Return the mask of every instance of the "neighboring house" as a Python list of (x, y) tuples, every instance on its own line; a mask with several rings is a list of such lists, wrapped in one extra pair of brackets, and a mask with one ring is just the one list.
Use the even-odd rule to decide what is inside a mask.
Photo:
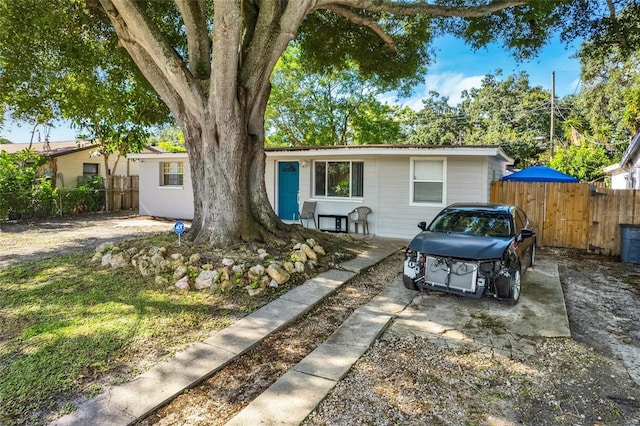
[[(22, 143), (0, 144), (0, 151), (5, 151), (12, 154), (31, 147), (34, 152), (47, 156), (50, 160), (41, 173), (51, 177), (57, 188), (76, 188), (79, 179), (83, 177), (99, 175), (103, 177), (107, 176), (103, 156), (96, 151), (96, 145), (86, 141), (63, 141), (65, 142), (33, 143)], [(112, 176), (138, 176), (138, 163), (121, 155), (115, 170), (111, 170)], [(113, 168), (117, 155), (113, 154), (109, 159), (109, 168)], [(146, 149), (146, 152), (158, 152), (153, 149)]]
[(624, 153), (620, 162), (607, 167), (603, 170), (611, 179), (611, 189), (640, 189), (640, 132), (632, 140), (628, 148)]
[[(359, 205), (370, 207), (373, 212), (368, 218), (370, 233), (386, 237), (409, 238), (418, 233), (417, 222), (429, 221), (446, 205), (456, 202), (489, 202), (491, 182), (502, 178), (507, 165), (514, 162), (498, 146), (432, 146), (400, 145), (361, 145), (357, 146), (339, 146), (266, 149), (266, 165), (265, 180), (269, 198), (275, 211), (282, 220), (289, 222), (294, 220), (304, 201), (317, 201), (316, 215), (345, 215)], [(140, 214), (192, 220), (194, 209), (190, 172), (187, 153), (157, 153), (153, 154), (129, 154), (128, 158), (140, 160)], [(320, 228), (332, 227), (331, 218), (324, 218)]]

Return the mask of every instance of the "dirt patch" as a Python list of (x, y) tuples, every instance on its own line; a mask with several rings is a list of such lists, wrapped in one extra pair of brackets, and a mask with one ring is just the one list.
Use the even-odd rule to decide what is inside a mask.
[(619, 360), (624, 364), (633, 380), (640, 386), (640, 265), (620, 262), (613, 258), (563, 250), (549, 249), (548, 253), (558, 265), (566, 303), (572, 335), (573, 339), (596, 349), (601, 353)]
[(0, 267), (17, 262), (35, 260), (51, 257), (55, 255), (92, 250), (102, 242), (116, 242), (145, 235), (154, 232), (172, 232), (175, 221), (147, 216), (140, 216), (131, 212), (114, 212), (112, 213), (97, 213), (78, 216), (69, 216), (52, 218), (44, 220), (20, 222), (0, 222)]

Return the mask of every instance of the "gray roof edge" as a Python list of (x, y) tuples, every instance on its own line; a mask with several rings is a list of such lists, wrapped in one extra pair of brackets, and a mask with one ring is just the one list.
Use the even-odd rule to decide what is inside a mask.
[(640, 147), (640, 132), (633, 137), (631, 142), (628, 147), (623, 154), (620, 163), (621, 167), (625, 167), (626, 165), (631, 159)]

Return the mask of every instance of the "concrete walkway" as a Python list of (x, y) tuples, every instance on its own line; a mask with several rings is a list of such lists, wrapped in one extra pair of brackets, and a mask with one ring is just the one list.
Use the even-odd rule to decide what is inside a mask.
[[(109, 389), (104, 393), (80, 406), (78, 410), (55, 421), (51, 425), (127, 425), (154, 411), (187, 389), (195, 386), (258, 344), (269, 335), (279, 330), (308, 311), (361, 271), (366, 270), (405, 246), (406, 240), (374, 239), (370, 241), (371, 248), (341, 265), (342, 270), (332, 270), (322, 273), (225, 329), (214, 334), (206, 340), (192, 345), (169, 361), (161, 363), (129, 382)], [(384, 329), (397, 311), (404, 308), (389, 295), (381, 294), (352, 315), (329, 340), (310, 355), (293, 370), (271, 387), (286, 393), (290, 383), (297, 383), (298, 378), (314, 383), (313, 395), (300, 393), (296, 389), (295, 402), (290, 397), (284, 403), (291, 411), (291, 417), (281, 410), (273, 414), (279, 419), (286, 418), (296, 422), (292, 412), (303, 413), (295, 408), (304, 406), (307, 411), (300, 420), (310, 412), (326, 393), (349, 369), (371, 343)], [(240, 413), (245, 416), (267, 418), (268, 413), (261, 410), (259, 405), (253, 405), (254, 412), (249, 409)], [(240, 416), (235, 424), (257, 424), (253, 421), (245, 423)], [(267, 393), (259, 398), (258, 404), (268, 397)]]
[(227, 426), (268, 425), (298, 425), (306, 418), (344, 376), (391, 322), (416, 296), (416, 292), (404, 289), (397, 278), (368, 303), (359, 308), (323, 343), (248, 405), (226, 424)]
[[(498, 322), (508, 328), (499, 336), (495, 335), (496, 329), (486, 329), (488, 337), (475, 337), (476, 343), (510, 356), (511, 352), (526, 351), (523, 347), (526, 341), (522, 336), (569, 337), (569, 326), (556, 264), (540, 263), (536, 268), (527, 272), (524, 279), (521, 300), (515, 307), (507, 306), (492, 298), (473, 299), (433, 292), (422, 293), (406, 290), (399, 276), (377, 296), (354, 312), (327, 340), (229, 421), (225, 426), (272, 425), (298, 425), (307, 417), (345, 375), (388, 325), (392, 324), (391, 332), (458, 342), (474, 340), (474, 336), (464, 333), (473, 321), (471, 314), (481, 312), (484, 319), (493, 318), (490, 322)], [(479, 325), (472, 325), (475, 333)], [(434, 301), (425, 305), (425, 300)]]

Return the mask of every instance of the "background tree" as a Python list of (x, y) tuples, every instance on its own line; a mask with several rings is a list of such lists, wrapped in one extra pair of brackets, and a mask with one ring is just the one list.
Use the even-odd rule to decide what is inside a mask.
[[(541, 140), (547, 139), (550, 130), (550, 93), (538, 86), (530, 87), (527, 72), (509, 76), (500, 81), (501, 71), (497, 70), (494, 74), (488, 74), (483, 78), (481, 87), (462, 92), (462, 103), (453, 107), (448, 105), (448, 100), (432, 92), (431, 98), (423, 101), (424, 107), (417, 115), (419, 124), (410, 133), (408, 140), (413, 143), (440, 144), (499, 145), (514, 159), (516, 167), (524, 167), (537, 163), (539, 159)], [(558, 127), (558, 138), (562, 135)]]
[[(28, 121), (36, 129), (42, 125), (47, 126), (57, 119), (67, 120), (77, 129), (79, 137), (97, 142), (97, 151), (103, 156), (105, 171), (109, 177), (109, 156), (116, 154), (115, 166), (121, 155), (131, 152), (141, 152), (151, 126), (166, 121), (169, 117), (167, 108), (135, 66), (128, 54), (117, 46), (117, 41), (107, 21), (93, 14), (79, 1), (55, 1), (19, 0), (0, 2), (0, 59), (0, 100), (14, 119)], [(21, 33), (17, 28), (31, 28)]]
[(162, 150), (169, 152), (186, 152), (184, 136), (181, 130), (173, 124), (167, 124), (156, 130), (155, 134), (149, 137), (147, 143), (152, 146), (156, 146)]
[(589, 182), (602, 180), (605, 176), (603, 167), (611, 163), (611, 159), (602, 145), (591, 143), (586, 141), (579, 145), (572, 145), (565, 149), (559, 149), (550, 161), (550, 167), (577, 178), (582, 181)]
[(514, 158), (516, 167), (524, 167), (537, 163), (541, 138), (550, 134), (550, 93), (539, 86), (530, 86), (527, 73), (523, 71), (516, 75), (507, 76), (504, 80), (497, 80), (502, 73), (498, 70), (495, 75), (487, 75), (483, 80), (481, 87), (472, 89), (463, 93), (460, 109), (467, 118), (470, 126), (465, 138), (466, 143), (484, 145), (500, 145), (506, 153)]
[[(264, 117), (270, 90), (269, 75), (290, 41), (297, 37), (302, 47), (302, 59), (313, 71), (346, 66), (354, 60), (361, 75), (381, 84), (406, 90), (419, 79), (429, 62), (427, 47), (434, 29), (462, 34), (477, 47), (493, 40), (486, 35), (496, 34), (504, 39), (506, 47), (529, 56), (549, 38), (551, 29), (564, 25), (563, 14), (557, 12), (567, 6), (561, 2), (527, 2), (523, 0), (452, 0), (431, 4), (423, 2), (347, 0), (300, 0), (287, 2), (263, 0), (192, 0), (141, 2), (131, 0), (90, 0), (86, 3), (50, 0), (3, 0), (2, 5), (3, 27), (18, 34), (11, 40), (25, 50), (39, 48), (38, 43), (51, 39), (51, 34), (42, 30), (52, 26), (67, 28), (64, 39), (77, 48), (98, 22), (102, 38), (87, 37), (91, 42), (117, 37), (119, 46), (124, 47), (142, 73), (168, 107), (184, 134), (190, 162), (195, 202), (191, 236), (197, 241), (223, 245), (241, 240), (268, 239), (287, 227), (276, 216), (268, 200), (264, 179)], [(0, 64), (20, 61), (20, 52), (12, 50), (13, 58), (0, 53)], [(52, 85), (66, 68), (63, 60), (57, 60), (58, 72), (50, 76)], [(436, 17), (459, 18), (454, 26), (441, 25)], [(103, 25), (105, 21), (87, 16), (87, 3), (96, 18), (107, 18), (113, 27)], [(34, 22), (25, 23), (24, 15), (39, 16)], [(27, 61), (30, 70), (38, 65)], [(84, 53), (79, 50), (73, 53), (79, 57)], [(31, 81), (30, 75), (21, 81)]]
[(413, 144), (439, 145), (444, 144), (459, 145), (465, 142), (464, 138), (468, 125), (468, 120), (457, 107), (448, 105), (449, 99), (446, 97), (441, 97), (437, 92), (431, 91), (428, 98), (422, 100), (423, 107), (415, 116), (407, 138), (407, 142)]
[(330, 69), (313, 73), (307, 72), (300, 58), (300, 48), (295, 44), (291, 44), (276, 65), (271, 80), (272, 88), (266, 112), (267, 146), (303, 146), (394, 143), (403, 137), (402, 124), (403, 108), (382, 103), (376, 98), (383, 92), (379, 87), (363, 79), (354, 62), (342, 69)]

